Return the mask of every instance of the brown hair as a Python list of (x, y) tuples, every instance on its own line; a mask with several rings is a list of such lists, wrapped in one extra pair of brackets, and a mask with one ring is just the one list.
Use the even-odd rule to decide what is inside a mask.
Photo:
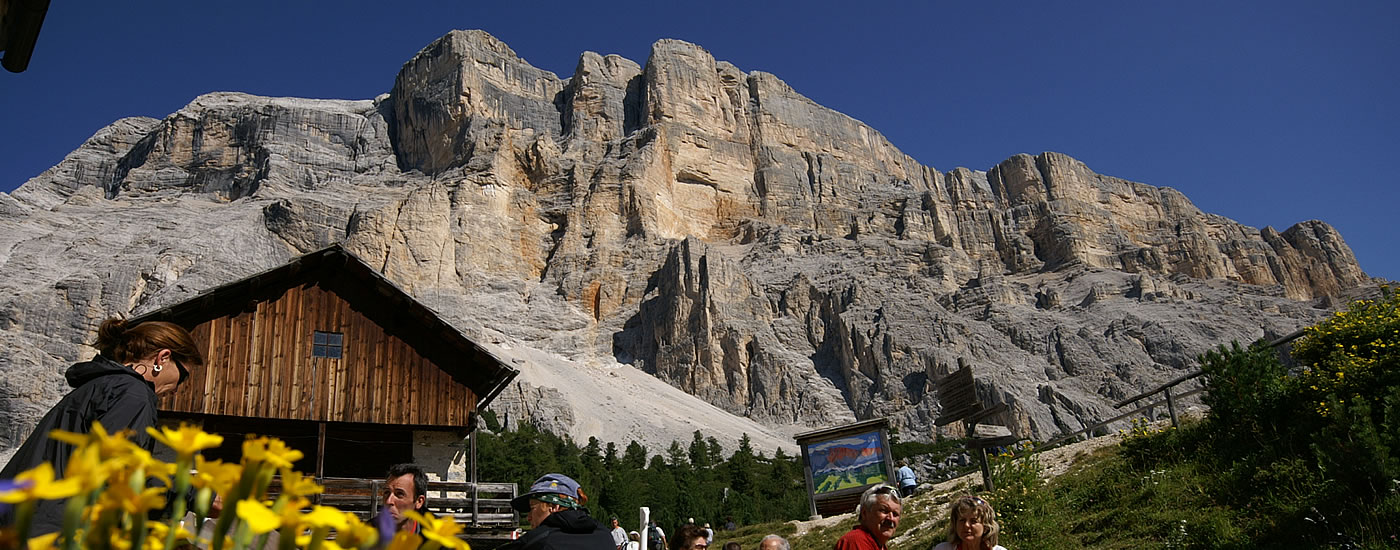
[(101, 355), (120, 363), (127, 363), (146, 358), (162, 349), (169, 349), (174, 357), (183, 364), (199, 366), (204, 365), (204, 358), (189, 332), (181, 326), (166, 321), (147, 321), (132, 326), (126, 319), (110, 318), (101, 323), (95, 345)]
[(693, 524), (685, 524), (680, 527), (676, 535), (669, 540), (670, 550), (685, 550), (691, 547), (691, 543), (698, 539), (706, 539), (706, 533), (702, 528)]
[(997, 547), (999, 540), (999, 527), (994, 509), (984, 500), (975, 496), (968, 495), (957, 499), (950, 505), (950, 521), (947, 540), (955, 545), (959, 544), (960, 540), (957, 531), (959, 516), (969, 512), (974, 513), (984, 527), (981, 543), (981, 547), (988, 550)]

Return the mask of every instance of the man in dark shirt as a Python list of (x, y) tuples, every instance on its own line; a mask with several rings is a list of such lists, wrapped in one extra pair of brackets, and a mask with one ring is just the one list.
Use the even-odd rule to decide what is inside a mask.
[(599, 522), (590, 517), (583, 507), (588, 499), (575, 480), (561, 474), (547, 474), (536, 481), (528, 492), (517, 497), (510, 502), (516, 511), (526, 515), (526, 519), (532, 528), (524, 536), (501, 547), (501, 550), (609, 550), (615, 548), (609, 530)]
[(395, 531), (409, 531), (416, 534), (420, 533), (422, 527), (415, 521), (405, 516), (404, 512), (413, 511), (422, 514), (426, 509), (426, 486), (428, 479), (423, 469), (415, 464), (397, 464), (391, 466), (386, 476), (386, 484), (383, 490), (383, 512), (391, 516)]

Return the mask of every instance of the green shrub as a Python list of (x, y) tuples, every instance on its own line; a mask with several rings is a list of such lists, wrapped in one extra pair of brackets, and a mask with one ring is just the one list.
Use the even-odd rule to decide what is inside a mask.
[(1238, 342), (1232, 342), (1230, 348), (1222, 346), (1217, 350), (1209, 351), (1199, 358), (1208, 390), (1202, 400), (1210, 407), (1209, 418), (1222, 430), (1228, 429), (1246, 438), (1265, 437), (1271, 439), (1276, 437), (1282, 415), (1295, 404), (1290, 401), (1291, 385), (1286, 369), (1272, 348), (1261, 341), (1243, 349)]
[(1356, 539), (1362, 546), (1396, 544), (1393, 505), (1400, 475), (1400, 345), (1400, 296), (1383, 288), (1381, 299), (1359, 301), (1311, 328), (1293, 344), (1292, 356), (1300, 366), (1291, 372), (1262, 341), (1243, 349), (1237, 344), (1204, 354), (1200, 359), (1206, 376), (1210, 442), (1198, 449), (1196, 462), (1212, 473), (1211, 495), (1242, 509), (1241, 523), (1253, 542), (1261, 545), (1332, 544)]

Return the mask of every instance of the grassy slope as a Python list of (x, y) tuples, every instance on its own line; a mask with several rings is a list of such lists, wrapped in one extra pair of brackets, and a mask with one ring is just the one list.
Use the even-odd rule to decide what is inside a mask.
[[(1144, 463), (1141, 451), (1114, 445), (1079, 454), (1071, 467), (1058, 476), (1046, 479), (1044, 466), (1002, 458), (997, 477), (1000, 490), (985, 497), (998, 508), (1003, 533), (1000, 544), (1014, 550), (1053, 549), (1279, 548), (1278, 532), (1300, 532), (1311, 540), (1299, 539), (1288, 547), (1303, 548), (1326, 547), (1327, 535), (1323, 526), (1297, 525), (1301, 518), (1278, 517), (1230, 504), (1236, 500), (1217, 497), (1221, 474), (1209, 466), (1178, 456), (1156, 463)], [(956, 495), (980, 492), (980, 481), (974, 477), (938, 486), (935, 490), (906, 499), (898, 536), (890, 543), (893, 550), (927, 550), (945, 537), (947, 502)], [(716, 547), (733, 540), (747, 550), (755, 549), (760, 538), (772, 532), (789, 537), (794, 550), (830, 550), (838, 538), (856, 524), (853, 515), (816, 522), (788, 522), (747, 526), (733, 533), (717, 533)], [(1190, 424), (1180, 433), (1145, 434), (1158, 449), (1179, 443), (1179, 438), (1202, 435)], [(1288, 492), (1288, 486), (1259, 487), (1263, 492)]]

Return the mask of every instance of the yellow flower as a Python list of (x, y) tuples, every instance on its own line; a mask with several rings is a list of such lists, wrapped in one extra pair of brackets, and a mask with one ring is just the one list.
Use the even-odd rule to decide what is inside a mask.
[(421, 534), (428, 539), (448, 548), (459, 548), (465, 550), (469, 550), (469, 545), (464, 541), (456, 536), (463, 529), (451, 517), (437, 518), (430, 514), (419, 514), (414, 511), (406, 511), (404, 516), (419, 522), (421, 529)]
[(148, 427), (146, 431), (158, 441), (175, 451), (180, 460), (187, 459), (205, 449), (216, 447), (222, 444), (224, 438), (219, 435), (209, 434), (192, 425), (181, 423), (178, 429), (171, 429), (167, 427), (162, 427), (158, 430), (153, 427)]
[(226, 463), (218, 460), (207, 461), (200, 455), (195, 455), (195, 461), (196, 473), (191, 479), (192, 486), (199, 489), (208, 488), (219, 494), (227, 494), (239, 480), (242, 474), (242, 465)]
[[(274, 506), (279, 514), (282, 526), (290, 526), (294, 527), (298, 526), (303, 522), (304, 516), (301, 512), (302, 509), (311, 504), (309, 500), (300, 496), (290, 495), (286, 495), (284, 499), (279, 499), (279, 504)], [(280, 505), (280, 509), (276, 507)]]
[(324, 492), (324, 487), (316, 483), (314, 478), (304, 475), (300, 472), (285, 467), (281, 472), (282, 493), (287, 495), (304, 496), (308, 496)]
[(31, 538), (27, 541), (27, 548), (30, 550), (41, 550), (50, 549), (56, 547), (55, 542), (57, 538), (61, 533), (55, 532)]
[[(132, 546), (130, 542), (128, 533), (122, 530), (116, 529), (109, 529), (107, 535), (107, 541), (106, 545), (113, 550), (131, 550)], [(100, 547), (99, 533), (95, 533), (85, 541), (88, 547)]]
[(309, 525), (315, 528), (322, 528), (329, 527), (337, 530), (337, 532), (346, 528), (347, 524), (345, 517), (345, 513), (331, 507), (321, 506), (315, 506), (310, 513), (304, 514), (301, 519), (303, 524)]
[[(146, 541), (145, 548), (153, 550), (160, 550), (164, 549), (164, 543), (170, 527), (162, 522), (147, 522), (148, 532), (148, 536)], [(180, 524), (176, 533), (177, 548), (183, 542), (192, 546), (195, 546), (195, 535), (186, 529)]]
[(139, 492), (133, 490), (129, 484), (109, 484), (99, 497), (102, 506), (114, 509), (120, 509), (131, 515), (144, 514), (150, 510), (165, 507), (165, 489), (158, 487), (146, 488)]
[(245, 440), (242, 447), (245, 462), (265, 462), (279, 468), (292, 468), (293, 463), (304, 457), (303, 452), (287, 447), (283, 441), (272, 438), (263, 437)]
[(358, 548), (376, 545), (379, 538), (378, 530), (374, 527), (361, 521), (354, 513), (342, 512), (345, 516), (347, 526), (343, 529), (337, 529), (337, 539), (347, 548)]
[(138, 469), (144, 469), (145, 474), (155, 477), (164, 481), (167, 485), (171, 485), (171, 478), (177, 469), (176, 465), (155, 459), (151, 452), (136, 447), (130, 454), (108, 461), (115, 471), (134, 471)]
[[(314, 535), (310, 533), (306, 533), (297, 536), (295, 539), (295, 546), (302, 548), (308, 548), (312, 546), (315, 539)], [(343, 546), (339, 544), (337, 540), (331, 540), (328, 539), (320, 541), (320, 548), (324, 550), (342, 550), (356, 547), (350, 546)], [(417, 548), (416, 545), (410, 548)]]
[(0, 493), (0, 502), (15, 503), (43, 499), (47, 500), (68, 498), (79, 493), (81, 486), (77, 480), (66, 479), (59, 481), (55, 481), (53, 467), (49, 462), (44, 462), (32, 469), (19, 473), (13, 481), (19, 482), (11, 489)]
[(236, 513), (238, 518), (242, 519), (246, 523), (253, 534), (259, 535), (277, 529), (281, 524), (281, 517), (261, 503), (254, 500), (241, 500), (236, 505)]
[(68, 443), (80, 448), (88, 446), (94, 446), (98, 448), (102, 460), (124, 457), (136, 451), (144, 451), (139, 446), (129, 440), (130, 430), (121, 430), (115, 433), (109, 434), (99, 421), (94, 421), (89, 432), (85, 434), (81, 434), (59, 430), (50, 431), (50, 438)]
[(419, 537), (407, 531), (400, 531), (392, 538), (385, 550), (416, 550), (419, 546)]

